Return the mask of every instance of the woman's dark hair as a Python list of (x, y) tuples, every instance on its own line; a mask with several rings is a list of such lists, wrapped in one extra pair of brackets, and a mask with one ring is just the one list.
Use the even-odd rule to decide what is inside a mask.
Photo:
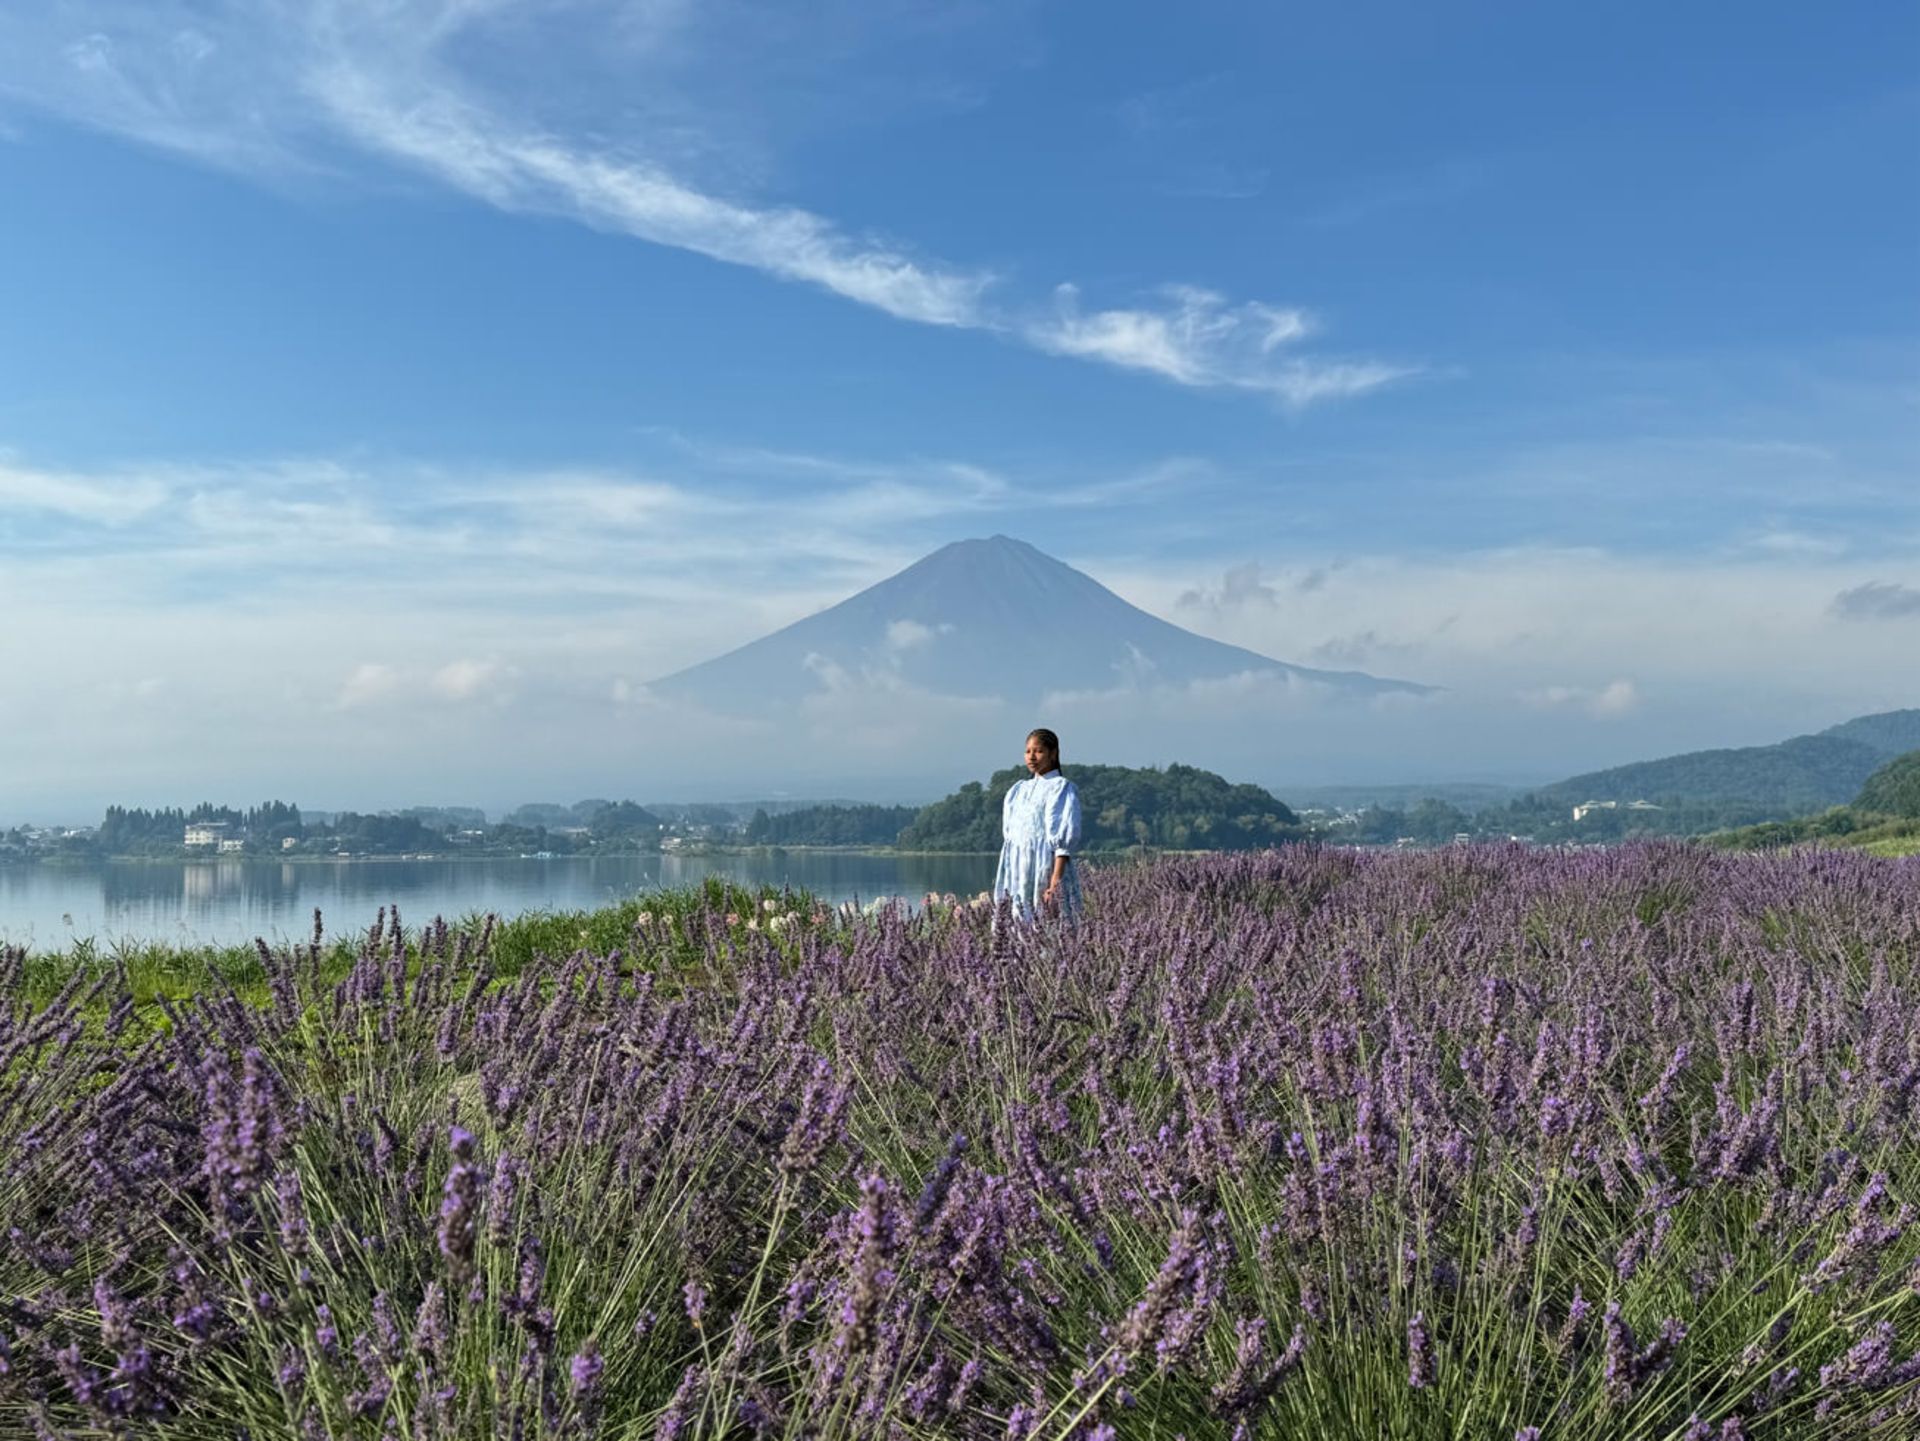
[(1029, 732), (1028, 740), (1038, 739), (1048, 751), (1058, 757), (1060, 752), (1060, 745), (1058, 737), (1052, 730), (1045, 728), (1037, 728)]

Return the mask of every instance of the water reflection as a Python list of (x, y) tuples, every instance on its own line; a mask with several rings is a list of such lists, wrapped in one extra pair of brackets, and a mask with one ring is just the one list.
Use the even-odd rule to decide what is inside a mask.
[(927, 891), (973, 894), (989, 885), (995, 861), (991, 856), (900, 856), (800, 851), (706, 856), (659, 855), (547, 860), (328, 861), (300, 862), (227, 860), (193, 863), (116, 863), (86, 867), (0, 866), (0, 938), (45, 949), (67, 945), (76, 937), (232, 942), (263, 936), (276, 941), (309, 936), (314, 908), (322, 910), (329, 933), (341, 934), (368, 926), (381, 906), (398, 905), (409, 924), (492, 911), (506, 916), (534, 909), (578, 909), (602, 905), (646, 891), (691, 886), (716, 875), (747, 886), (794, 886), (833, 901), (901, 895), (916, 900)]

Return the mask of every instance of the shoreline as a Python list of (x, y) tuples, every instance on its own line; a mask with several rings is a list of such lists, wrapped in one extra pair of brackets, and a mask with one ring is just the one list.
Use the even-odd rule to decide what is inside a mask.
[(50, 857), (0, 857), (0, 866), (16, 865), (79, 870), (105, 865), (214, 866), (237, 863), (297, 865), (385, 863), (533, 861), (553, 862), (768, 855), (786, 853), (864, 855), (894, 857), (973, 857), (998, 855), (998, 850), (911, 850), (875, 845), (706, 846), (663, 850), (531, 853), (487, 852), (411, 852), (400, 854), (247, 854), (162, 856), (146, 855), (115, 855), (92, 858)]

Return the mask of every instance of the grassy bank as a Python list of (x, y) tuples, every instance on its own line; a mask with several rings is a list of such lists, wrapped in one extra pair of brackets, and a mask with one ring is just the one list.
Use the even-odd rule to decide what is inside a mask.
[[(811, 896), (775, 888), (749, 890), (712, 877), (699, 887), (663, 891), (594, 909), (528, 911), (503, 921), (474, 913), (433, 927), (412, 926), (382, 910), (365, 931), (322, 933), (298, 950), (319, 985), (332, 985), (346, 978), (370, 943), (390, 952), (397, 940), (416, 972), (427, 949), (486, 951), (496, 978), (514, 978), (538, 956), (563, 958), (583, 950), (598, 956), (644, 952), (650, 964), (672, 971), (703, 956), (688, 919), (736, 915), (757, 926), (773, 914), (804, 913), (810, 918), (822, 908)], [(85, 939), (58, 950), (14, 952), (20, 996), (29, 1004), (43, 1005), (77, 979), (83, 987), (121, 984), (139, 1008), (229, 990), (251, 1005), (265, 1003), (273, 957), (258, 945), (184, 946), (159, 942), (122, 941), (103, 946)]]

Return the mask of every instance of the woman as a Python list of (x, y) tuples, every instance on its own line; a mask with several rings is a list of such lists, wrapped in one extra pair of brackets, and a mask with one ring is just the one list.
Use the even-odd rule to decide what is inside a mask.
[(994, 885), (994, 897), (1010, 899), (1015, 914), (1030, 920), (1039, 912), (1078, 915), (1082, 889), (1071, 857), (1080, 845), (1082, 830), (1080, 803), (1075, 786), (1059, 773), (1059, 740), (1053, 731), (1041, 728), (1028, 733), (1024, 762), (1031, 776), (1012, 785), (1003, 801), (1003, 844)]

